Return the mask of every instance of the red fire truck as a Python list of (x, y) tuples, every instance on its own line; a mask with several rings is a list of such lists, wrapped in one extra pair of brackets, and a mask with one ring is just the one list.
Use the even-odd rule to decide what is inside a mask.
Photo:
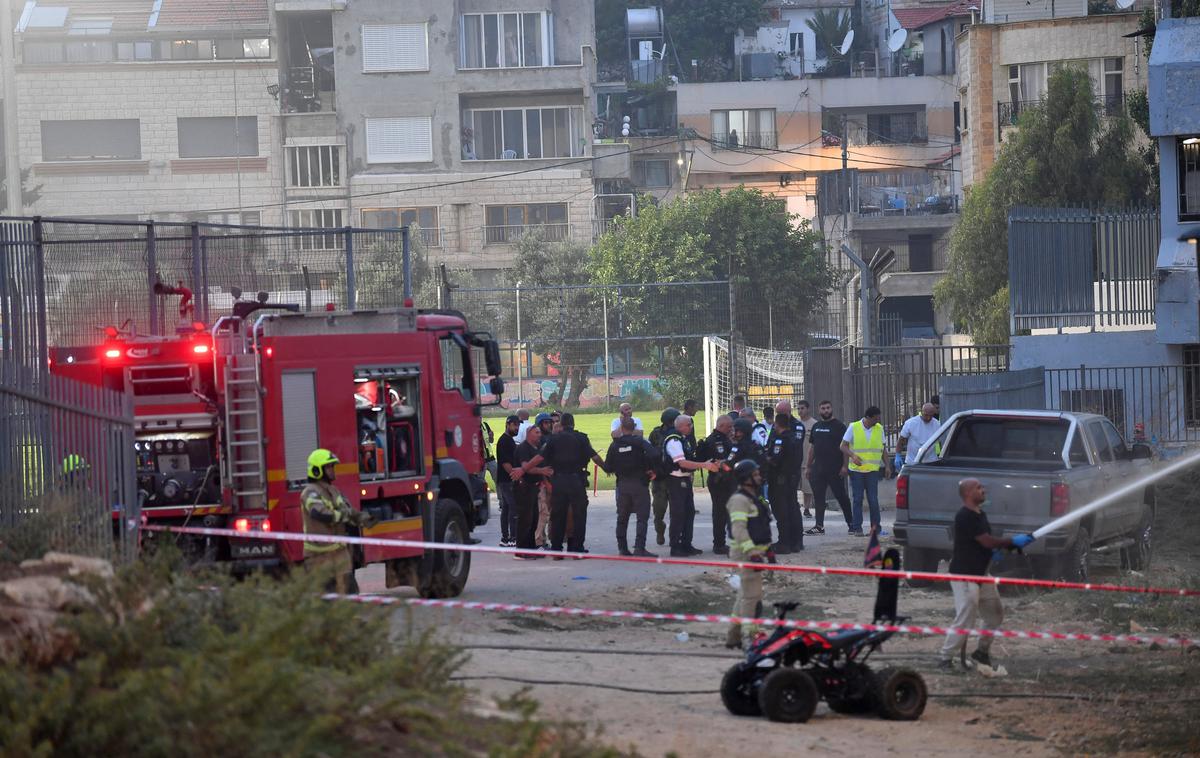
[[(478, 355), (488, 376), (501, 373), (499, 348), (489, 334), (470, 331), (461, 313), (407, 308), (299, 313), (294, 306), (269, 306), (262, 302), (236, 302), (233, 315), (166, 337), (130, 336), (110, 327), (103, 346), (55, 349), (52, 353), (53, 372), (132, 393), (135, 409), (137, 474), (143, 515), (152, 523), (229, 528), (245, 534), (245, 538), (184, 537), (181, 543), (194, 561), (232, 562), (236, 571), (287, 566), (303, 559), (300, 542), (254, 540), (256, 531), (302, 532), (299, 493), (305, 482), (307, 455), (316, 448), (329, 448), (339, 459), (336, 484), (353, 505), (376, 517), (363, 536), (463, 544), (490, 517), (480, 413), (482, 392), (498, 403), (504, 387), (500, 378), (478, 381), (473, 367)], [(355, 566), (384, 563), (388, 586), (412, 585), (426, 597), (453, 597), (463, 590), (470, 568), (470, 553), (402, 547), (354, 546)], [(176, 535), (147, 532), (147, 539), (176, 539)]]

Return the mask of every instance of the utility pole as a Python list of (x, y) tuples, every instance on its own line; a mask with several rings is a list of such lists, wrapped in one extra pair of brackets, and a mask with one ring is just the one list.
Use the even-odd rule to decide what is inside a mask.
[(19, 217), (24, 211), (19, 151), (17, 112), (17, 92), (15, 72), (16, 61), (14, 24), (12, 18), (12, 2), (0, 2), (0, 68), (3, 72), (3, 119), (5, 171), (4, 177), (7, 190), (5, 214)]

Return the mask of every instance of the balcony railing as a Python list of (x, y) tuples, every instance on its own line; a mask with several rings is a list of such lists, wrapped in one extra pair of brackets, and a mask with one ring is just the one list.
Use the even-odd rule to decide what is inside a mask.
[(417, 229), (418, 235), (424, 245), (430, 248), (442, 248), (445, 234), (445, 228), (439, 227), (426, 228), (422, 227)]
[(750, 132), (740, 133), (732, 131), (727, 133), (713, 134), (713, 147), (720, 149), (727, 149), (750, 148), (773, 149), (778, 148), (777, 135), (774, 131), (764, 132)]
[(527, 233), (539, 233), (548, 241), (562, 241), (570, 238), (571, 228), (570, 223), (550, 223), (546, 224), (500, 225), (484, 226), (484, 244), (510, 244), (514, 243)]
[[(1022, 112), (1043, 102), (1042, 100), (1026, 100), (1020, 101), (1005, 102), (1001, 101), (997, 103), (997, 122), (1000, 127), (1015, 126)], [(1111, 117), (1126, 113), (1125, 92), (1098, 97), (1094, 101), (1094, 105), (1100, 117)]]

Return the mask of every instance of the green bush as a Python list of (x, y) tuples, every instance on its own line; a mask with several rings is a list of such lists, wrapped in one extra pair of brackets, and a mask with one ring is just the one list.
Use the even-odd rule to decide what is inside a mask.
[(79, 639), (75, 658), (43, 671), (23, 665), (0, 671), (0, 741), (5, 755), (60, 756), (131, 755), (380, 755), (384, 754), (599, 755), (608, 752), (590, 745), (579, 727), (551, 727), (533, 719), (535, 705), (520, 697), (501, 705), (511, 711), (508, 719), (485, 719), (471, 711), (469, 692), (449, 680), (465, 656), (440, 640), (436, 629), (393, 628), (395, 609), (320, 599), (319, 577), (301, 576), (283, 581), (259, 578), (237, 583), (215, 576), (192, 578), (174, 571), (165, 559), (125, 569), (112, 584), (93, 583), (98, 605), (67, 621)]

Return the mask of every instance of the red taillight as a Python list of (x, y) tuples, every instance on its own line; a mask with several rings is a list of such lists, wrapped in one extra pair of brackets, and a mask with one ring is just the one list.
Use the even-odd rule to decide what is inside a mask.
[(234, 529), (238, 532), (246, 532), (250, 531), (250, 521), (246, 518), (239, 518), (234, 521)]
[(908, 509), (908, 475), (902, 474), (896, 479), (896, 495), (895, 504), (897, 509)]
[(1070, 489), (1068, 484), (1062, 483), (1057, 483), (1052, 485), (1051, 490), (1051, 516), (1061, 516), (1068, 512), (1070, 508)]
[(193, 346), (193, 352), (197, 354), (207, 354), (209, 351), (209, 346), (205, 344), (197, 344)]
[(259, 525), (259, 530), (266, 532), (271, 532), (271, 522), (267, 519), (262, 521)]
[(271, 358), (273, 355), (273, 347), (269, 346), (265, 348), (265, 354), (267, 358)]
[(118, 349), (109, 349), (105, 351), (105, 357), (108, 359), (117, 359), (121, 357), (121, 351)]

